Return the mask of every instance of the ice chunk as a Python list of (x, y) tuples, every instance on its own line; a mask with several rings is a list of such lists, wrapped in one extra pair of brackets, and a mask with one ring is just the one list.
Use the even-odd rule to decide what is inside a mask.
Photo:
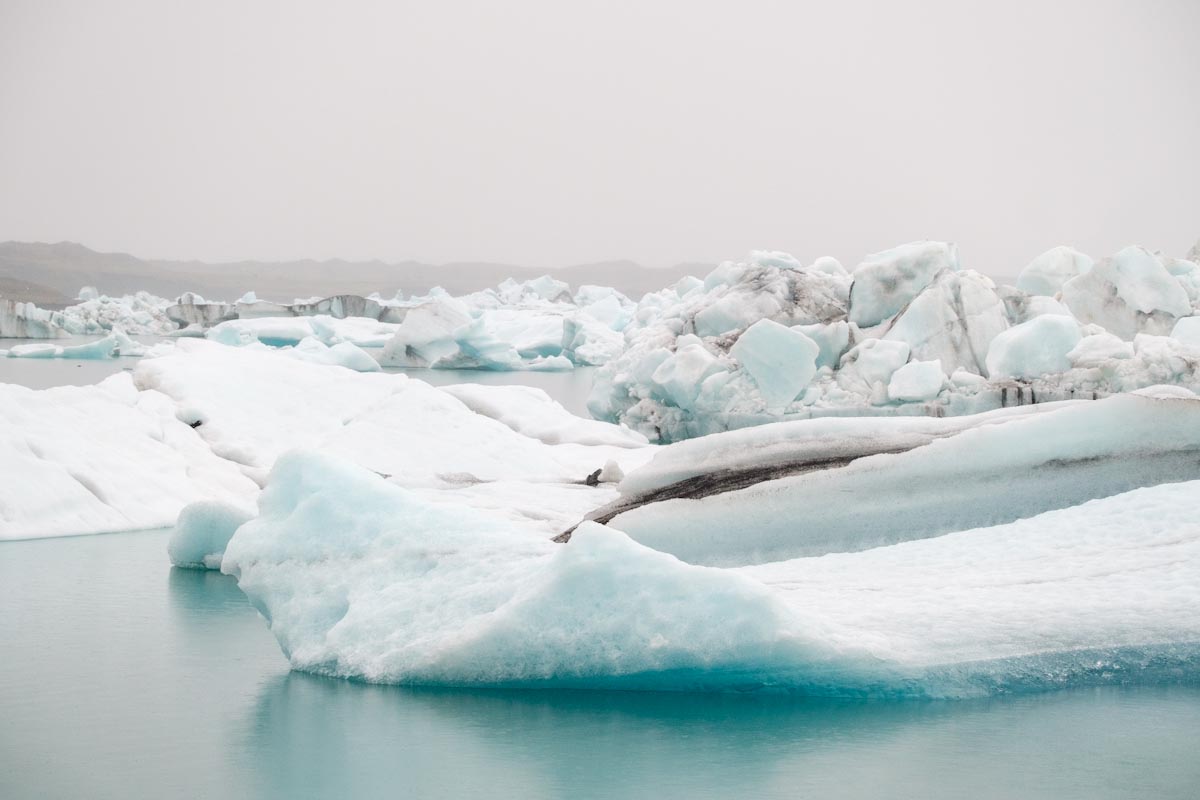
[(1193, 311), (1186, 291), (1153, 254), (1141, 247), (1131, 246), (1097, 263), (1092, 270), (1065, 283), (1062, 288), (1063, 300), (1078, 320), (1085, 323), (1095, 323), (1126, 340), (1132, 340), (1138, 332), (1162, 335), (1169, 333), (1177, 318), (1190, 315)]
[(907, 342), (875, 339), (868, 339), (853, 348), (843, 357), (838, 375), (839, 384), (865, 395), (870, 395), (876, 385), (886, 387), (894, 372), (908, 361), (910, 353), (910, 347)]
[(212, 501), (200, 501), (184, 506), (169, 539), (167, 549), (170, 560), (177, 567), (200, 569), (219, 569), (224, 550), (237, 528), (254, 516), (251, 511), (236, 505)]
[(653, 372), (652, 380), (677, 407), (690, 408), (699, 394), (700, 385), (705, 378), (717, 372), (726, 370), (726, 366), (699, 342), (683, 345), (659, 365)]
[(995, 291), (991, 280), (974, 271), (951, 272), (947, 270), (942, 272), (908, 304), (885, 335), (886, 340), (907, 342), (910, 346), (912, 359), (937, 360), (949, 371), (964, 368), (983, 375), (985, 369), (985, 358), (991, 341), (1009, 326), (1004, 302)]
[(359, 372), (376, 372), (381, 370), (380, 363), (363, 350), (349, 342), (341, 342), (330, 347), (312, 336), (304, 339), (293, 348), (288, 348), (281, 351), (281, 355), (317, 364), (340, 366)]
[(994, 338), (988, 351), (986, 360), (989, 377), (995, 378), (1034, 378), (1050, 373), (1064, 372), (1072, 367), (1069, 355), (1081, 339), (1078, 323), (1073, 318), (1050, 315), (1044, 315), (1013, 327)]
[(1090, 257), (1072, 248), (1065, 246), (1057, 246), (1038, 256), (1023, 269), (1018, 278), (1016, 288), (1031, 295), (1055, 296), (1062, 288), (1064, 283), (1091, 270), (1094, 262)]
[(208, 339), (230, 346), (242, 346), (255, 342), (277, 347), (297, 345), (303, 339), (314, 336), (312, 318), (302, 317), (275, 317), (268, 316), (248, 319), (241, 318), (222, 322), (209, 329), (206, 335)]
[(563, 321), (562, 353), (576, 364), (585, 365), (601, 365), (619, 356), (623, 350), (625, 344), (623, 335), (586, 314), (581, 313), (565, 317)]
[(98, 294), (86, 297), (81, 296), (81, 302), (56, 313), (54, 318), (64, 328), (74, 334), (81, 335), (103, 334), (117, 329), (137, 335), (167, 335), (177, 328), (177, 323), (167, 315), (171, 302), (143, 291), (119, 297), (111, 297)]
[(818, 369), (824, 367), (835, 368), (848, 347), (850, 339), (850, 327), (843, 319), (829, 324), (819, 323), (808, 325), (797, 325), (792, 328), (807, 336), (818, 345), (820, 350), (816, 363)]
[(892, 376), (888, 385), (888, 395), (890, 399), (903, 402), (922, 402), (935, 399), (941, 391), (946, 382), (946, 376), (939, 360), (931, 361), (912, 361), (900, 367)]
[(35, 304), (0, 298), (0, 338), (64, 338), (69, 333), (56, 322), (54, 313), (37, 307)]
[(1172, 337), (1184, 343), (1200, 348), (1200, 316), (1190, 316), (1181, 318), (1177, 321), (1171, 332)]
[(145, 354), (146, 348), (132, 340), (118, 328), (107, 336), (83, 344), (62, 346), (46, 343), (16, 345), (9, 349), (7, 357), (18, 358), (57, 358), (86, 360), (105, 359), (123, 355), (139, 356)]
[(1100, 333), (1083, 337), (1066, 356), (1074, 367), (1099, 367), (1115, 359), (1129, 359), (1134, 357), (1134, 349), (1131, 343), (1125, 341), (1109, 333)]
[(850, 293), (849, 320), (861, 327), (873, 326), (895, 315), (906, 305), (943, 270), (958, 270), (957, 250), (954, 244), (941, 242), (914, 242), (868, 256), (853, 272), (854, 281)]
[(337, 318), (325, 315), (316, 315), (309, 318), (309, 323), (315, 337), (325, 344), (333, 346), (346, 341), (360, 348), (382, 348), (394, 335), (400, 324), (380, 321), (372, 318), (362, 317), (349, 317)]
[(764, 318), (742, 333), (729, 352), (753, 378), (768, 407), (783, 408), (790, 404), (811, 381), (816, 373), (816, 361), (821, 349), (813, 340), (801, 332)]

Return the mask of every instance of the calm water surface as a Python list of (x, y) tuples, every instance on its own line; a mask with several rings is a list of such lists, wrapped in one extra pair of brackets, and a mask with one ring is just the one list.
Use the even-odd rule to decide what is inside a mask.
[[(1200, 796), (1200, 687), (1105, 688), (966, 702), (834, 702), (785, 697), (676, 695), (593, 692), (425, 690), (370, 686), (291, 673), (272, 636), (230, 577), (169, 567), (164, 531), (0, 543), (0, 798), (530, 798), (1090, 798), (1195, 798)], [(591, 377), (582, 373), (427, 373), (435, 382), (519, 382), (541, 385), (574, 410), (581, 410)], [(42, 378), (64, 384), (73, 362), (38, 362), (50, 365)], [(12, 360), (2, 359), (0, 381), (13, 381)]]

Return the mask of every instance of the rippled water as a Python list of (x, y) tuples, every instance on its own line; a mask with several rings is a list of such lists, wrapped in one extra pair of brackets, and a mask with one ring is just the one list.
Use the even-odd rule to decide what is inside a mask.
[[(291, 673), (266, 625), (228, 576), (169, 568), (162, 531), (0, 543), (0, 798), (375, 798), (868, 798), (1194, 798), (1200, 796), (1200, 687), (1105, 688), (958, 702), (840, 702), (780, 696), (696, 695), (601, 692), (425, 690), (372, 686)], [(590, 377), (582, 373), (504, 374), (431, 372), (436, 382), (525, 382), (541, 385), (576, 411), (582, 409)], [(73, 362), (37, 362), (48, 366), (40, 379), (65, 383)], [(9, 361), (0, 359), (0, 380), (15, 380)]]

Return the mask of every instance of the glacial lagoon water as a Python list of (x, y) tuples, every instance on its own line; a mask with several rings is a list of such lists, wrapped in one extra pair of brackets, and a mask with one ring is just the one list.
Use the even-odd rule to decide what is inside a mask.
[[(880, 702), (814, 700), (788, 696), (655, 694), (608, 692), (436, 690), (374, 686), (291, 673), (266, 625), (228, 576), (170, 568), (164, 530), (0, 544), (0, 798), (383, 798), (877, 798), (1194, 798), (1200, 795), (1200, 686), (1108, 687), (969, 701)], [(581, 373), (487, 375), (469, 372), (430, 375), (439, 382), (532, 382), (581, 412), (591, 376)], [(40, 362), (43, 385), (67, 384), (73, 362)], [(0, 361), (0, 381), (22, 381), (7, 368), (16, 359)], [(99, 365), (131, 368), (129, 359)]]

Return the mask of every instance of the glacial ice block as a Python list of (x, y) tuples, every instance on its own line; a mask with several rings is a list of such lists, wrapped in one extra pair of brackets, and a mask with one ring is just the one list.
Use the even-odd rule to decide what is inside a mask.
[(1161, 335), (1168, 335), (1178, 318), (1192, 314), (1192, 307), (1185, 290), (1156, 257), (1144, 248), (1131, 246), (1097, 263), (1091, 270), (1068, 281), (1062, 287), (1063, 300), (1080, 322), (1099, 324), (1109, 332), (1129, 341), (1139, 332)]
[(777, 408), (787, 407), (812, 380), (816, 372), (816, 363), (821, 348), (804, 333), (764, 318), (744, 331), (730, 350), (730, 355), (737, 359), (754, 380), (768, 407)]
[(955, 271), (943, 270), (930, 285), (924, 288), (904, 309), (885, 334), (884, 340), (906, 342), (910, 347), (912, 358), (918, 360), (939, 360), (946, 371), (964, 368), (981, 375), (986, 372), (984, 361), (991, 341), (1010, 326), (1004, 302), (996, 292), (990, 279), (972, 270)]
[(891, 400), (906, 402), (922, 402), (936, 398), (946, 383), (947, 378), (939, 360), (931, 361), (912, 361), (899, 368), (892, 376), (888, 385), (888, 395)]
[(1178, 320), (1172, 330), (1171, 335), (1174, 338), (1186, 344), (1200, 348), (1200, 315), (1184, 317)]
[(229, 540), (238, 527), (254, 516), (252, 512), (236, 505), (213, 501), (198, 501), (183, 508), (168, 540), (167, 551), (171, 562), (178, 567), (196, 569), (219, 569), (222, 557)]
[(895, 315), (923, 289), (943, 270), (958, 270), (957, 247), (950, 242), (912, 242), (869, 256), (853, 271), (853, 284), (850, 291), (849, 320), (861, 327), (874, 326)]
[(1035, 378), (1048, 374), (1064, 372), (1072, 367), (1069, 355), (1081, 339), (1079, 325), (1073, 318), (1054, 315), (1043, 315), (1009, 329), (997, 335), (991, 342), (986, 359), (988, 373), (991, 378)]
[(435, 505), (362, 469), (313, 453), (291, 453), (279, 461), (260, 500), (258, 516), (240, 527), (228, 544), (222, 565), (262, 612), (293, 668), (322, 674), (401, 684), (691, 690), (782, 690), (835, 696), (958, 697), (1115, 681), (1149, 683), (1195, 676), (1200, 669), (1200, 528), (1193, 515), (1197, 482), (1148, 488), (998, 527), (973, 530), (862, 552), (727, 570), (695, 566), (638, 544), (619, 531), (588, 523), (565, 545), (555, 545), (480, 511)]

